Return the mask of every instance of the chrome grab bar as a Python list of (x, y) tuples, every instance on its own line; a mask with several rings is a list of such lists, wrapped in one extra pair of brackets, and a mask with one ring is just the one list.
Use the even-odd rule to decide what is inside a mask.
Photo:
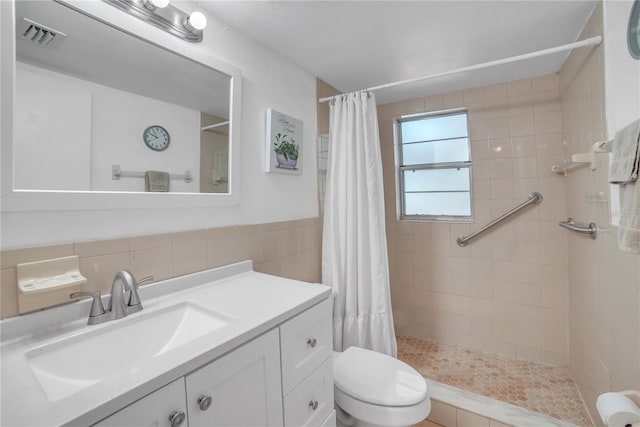
[(527, 200), (494, 220), (478, 230), (466, 236), (461, 236), (457, 238), (457, 244), (462, 247), (466, 246), (467, 242), (474, 238), (485, 231), (501, 222), (510, 216), (514, 214), (525, 207), (533, 203), (538, 204), (542, 202), (543, 198), (542, 194), (538, 192), (534, 192), (529, 194)]
[(592, 222), (587, 225), (583, 225), (575, 222), (572, 218), (568, 218), (567, 221), (560, 221), (559, 224), (562, 227), (572, 231), (580, 233), (589, 234), (592, 239), (596, 239), (597, 235), (597, 225)]

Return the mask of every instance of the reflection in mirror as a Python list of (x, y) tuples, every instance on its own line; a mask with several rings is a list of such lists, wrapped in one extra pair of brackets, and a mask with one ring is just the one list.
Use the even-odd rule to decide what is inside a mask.
[[(149, 186), (149, 178), (166, 180), (170, 192), (205, 193), (228, 193), (230, 143), (228, 125), (230, 118), (230, 76), (130, 35), (56, 2), (54, 1), (16, 1), (16, 82), (14, 128), (14, 189), (137, 192), (165, 187)], [(154, 129), (144, 137), (144, 131), (151, 126), (161, 126), (168, 135), (159, 135)], [(112, 173), (116, 165), (122, 173)], [(189, 173), (194, 179), (184, 179)], [(161, 174), (148, 174), (151, 170)]]
[(229, 136), (228, 122), (223, 118), (204, 113), (202, 113), (202, 119), (200, 155), (200, 191), (211, 193), (224, 193), (228, 192), (228, 177), (229, 168), (228, 164), (229, 152), (228, 142)]

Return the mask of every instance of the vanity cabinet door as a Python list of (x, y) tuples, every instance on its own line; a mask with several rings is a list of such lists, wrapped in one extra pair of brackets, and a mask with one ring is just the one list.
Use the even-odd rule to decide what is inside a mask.
[(187, 412), (184, 389), (185, 385), (184, 378), (180, 378), (137, 401), (96, 424), (93, 427), (107, 427), (138, 426), (143, 427), (147, 426), (162, 427), (188, 427)]
[(192, 373), (186, 377), (187, 401), (190, 427), (203, 426), (223, 426), (227, 427), (238, 426), (283, 426), (282, 391), (280, 376), (280, 355), (278, 330), (274, 329)]

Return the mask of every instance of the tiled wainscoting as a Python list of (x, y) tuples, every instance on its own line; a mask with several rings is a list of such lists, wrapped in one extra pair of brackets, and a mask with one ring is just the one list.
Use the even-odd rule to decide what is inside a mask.
[[(18, 315), (16, 264), (76, 255), (80, 258), (80, 271), (89, 281), (83, 286), (83, 290), (98, 290), (108, 294), (115, 273), (120, 270), (130, 270), (136, 278), (152, 276), (158, 281), (244, 260), (253, 260), (255, 271), (311, 282), (319, 282), (321, 278), (320, 266), (321, 252), (321, 220), (316, 218), (255, 225), (247, 225), (144, 236), (128, 237), (110, 240), (82, 242), (1, 251), (1, 318)], [(47, 306), (69, 302), (67, 293), (52, 293)]]

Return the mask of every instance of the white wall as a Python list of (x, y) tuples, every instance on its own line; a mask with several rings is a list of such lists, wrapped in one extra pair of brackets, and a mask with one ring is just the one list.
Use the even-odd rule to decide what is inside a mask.
[[(195, 178), (200, 175), (200, 112), (195, 110), (137, 95), (104, 87), (94, 88), (92, 147), (92, 190), (127, 191), (145, 191), (144, 178), (123, 177), (119, 180), (112, 180), (112, 165), (120, 165), (123, 170), (142, 172), (149, 170), (164, 171), (173, 174), (182, 174), (188, 169)], [(144, 129), (151, 125), (162, 125), (170, 134), (170, 144), (166, 150), (159, 152), (151, 150), (143, 143), (142, 136)], [(199, 184), (196, 179), (189, 183), (172, 178), (169, 188), (171, 192), (199, 192)]]
[[(125, 92), (18, 62), (16, 69), (16, 104), (14, 168), (15, 188), (24, 189), (126, 191), (145, 191), (144, 179), (127, 177), (112, 180), (112, 165), (120, 165), (123, 170), (134, 171), (158, 170), (181, 175), (188, 169), (195, 177), (199, 176), (200, 124), (200, 112), (180, 106)], [(142, 134), (145, 128), (154, 124), (161, 124), (170, 132), (171, 142), (168, 148), (161, 152), (152, 151), (143, 143)], [(173, 179), (170, 184), (170, 192), (199, 192), (197, 179), (189, 183)]]
[(56, 74), (18, 62), (16, 69), (15, 110), (14, 135), (14, 187), (21, 189), (60, 190), (90, 190), (91, 141), (91, 115), (92, 93), (87, 88), (56, 78)]
[(609, 138), (613, 138), (616, 132), (640, 117), (640, 60), (633, 59), (628, 52), (626, 37), (626, 30), (633, 1), (628, 0), (622, 1), (603, 1), (605, 57), (605, 82), (607, 127)]
[[(242, 73), (242, 139), (234, 142), (240, 144), (241, 170), (241, 198), (238, 206), (216, 208), (126, 209), (115, 206), (108, 210), (96, 210), (56, 212), (2, 212), (2, 248), (6, 249), (62, 242), (78, 241), (232, 225), (259, 223), (314, 217), (318, 215), (316, 188), (316, 168), (314, 155), (304, 155), (303, 176), (267, 174), (262, 171), (265, 133), (266, 109), (273, 108), (300, 118), (304, 123), (303, 149), (308, 153), (315, 153), (316, 105), (314, 76), (282, 58), (256, 41), (230, 28), (208, 15), (209, 24), (205, 31), (204, 41), (199, 44), (184, 43), (147, 24), (130, 19), (140, 35), (153, 33), (162, 38), (188, 56), (193, 52), (205, 52), (240, 69)], [(196, 9), (191, 2), (175, 3), (187, 12)]]

